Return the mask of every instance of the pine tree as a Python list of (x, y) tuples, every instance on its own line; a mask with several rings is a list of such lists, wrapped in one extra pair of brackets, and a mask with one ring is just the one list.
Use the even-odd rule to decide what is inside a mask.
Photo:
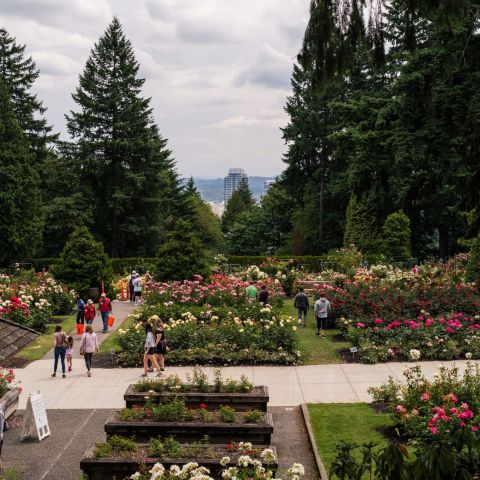
[(141, 89), (145, 79), (138, 78), (139, 65), (136, 60), (130, 41), (126, 38), (118, 19), (114, 18), (104, 34), (95, 45), (80, 77), (80, 83), (72, 97), (80, 108), (78, 112), (71, 111), (67, 118), (67, 129), (75, 142), (76, 152), (76, 170), (93, 207), (94, 215), (94, 230), (106, 245), (112, 256), (152, 255), (156, 251), (176, 213), (176, 204), (181, 198), (180, 188), (170, 151), (166, 147), (166, 140), (162, 138), (153, 119), (150, 99), (141, 97)]
[(44, 161), (46, 154), (46, 145), (56, 139), (56, 135), (51, 134), (52, 128), (44, 117), (46, 109), (38, 98), (31, 90), (35, 80), (40, 76), (32, 57), (25, 57), (25, 45), (19, 45), (14, 38), (4, 28), (0, 28), (0, 79), (4, 84), (16, 118), (39, 161)]
[(6, 263), (15, 260), (24, 260), (32, 257), (40, 247), (43, 222), (43, 215), (39, 176), (34, 166), (34, 159), (22, 130), (14, 115), (13, 107), (9, 100), (7, 89), (0, 80), (0, 222), (2, 226), (0, 234), (0, 262)]
[(344, 235), (344, 246), (349, 247), (352, 245), (356, 246), (362, 253), (372, 253), (375, 249), (375, 239), (376, 235), (374, 219), (365, 202), (363, 201), (358, 201), (355, 195), (352, 194), (346, 212), (346, 221)]
[(255, 201), (249, 188), (246, 180), (242, 180), (237, 189), (232, 194), (226, 205), (222, 218), (222, 230), (227, 233), (229, 229), (232, 226), (239, 214), (247, 211), (255, 205)]
[(382, 233), (381, 237), (383, 248), (383, 252), (389, 260), (399, 262), (406, 262), (411, 259), (410, 248), (410, 238), (411, 232), (409, 219), (402, 210), (391, 214), (387, 217), (382, 229)]
[(176, 222), (174, 229), (167, 234), (166, 240), (158, 251), (157, 256), (159, 258), (154, 277), (160, 281), (192, 279), (197, 275), (205, 277), (210, 274), (209, 262), (208, 262), (205, 249), (198, 237), (194, 232), (190, 223), (183, 219), (181, 219)]

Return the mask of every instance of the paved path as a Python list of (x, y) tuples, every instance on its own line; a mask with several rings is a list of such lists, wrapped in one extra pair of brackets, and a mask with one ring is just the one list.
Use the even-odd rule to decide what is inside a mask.
[[(292, 367), (269, 367), (255, 366), (227, 367), (223, 369), (225, 377), (231, 376), (237, 378), (244, 373), (255, 385), (268, 385), (270, 393), (270, 406), (294, 406), (303, 403), (350, 403), (370, 401), (370, 397), (367, 392), (368, 387), (381, 385), (390, 375), (399, 380), (403, 380), (403, 370), (414, 363), (385, 363), (373, 365), (353, 364), (319, 365)], [(38, 390), (43, 394), (47, 409), (80, 409), (119, 408), (124, 405), (123, 395), (128, 385), (137, 381), (142, 372), (141, 368), (115, 369), (93, 369), (91, 379), (85, 376), (83, 361), (74, 359), (73, 372), (67, 374), (67, 378), (57, 377), (51, 379), (52, 360), (38, 360), (25, 368), (17, 370), (17, 377), (22, 383), (24, 390), (20, 402), (20, 408), (24, 408), (29, 394)], [(454, 362), (420, 362), (425, 375), (432, 377), (437, 371), (439, 365), (457, 365), (462, 372), (467, 362), (461, 360)], [(191, 367), (168, 367), (167, 359), (167, 374), (177, 374), (183, 378), (187, 372), (191, 372)], [(212, 375), (214, 368), (206, 368)], [(155, 378), (153, 373), (150, 378)]]
[[(116, 319), (112, 327), (109, 328), (107, 333), (102, 333), (103, 323), (99, 312), (96, 313), (96, 316), (92, 325), (94, 330), (97, 334), (98, 339), (100, 344), (114, 331), (119, 328), (119, 327), (125, 319), (136, 307), (135, 305), (125, 302), (113, 301), (112, 308), (112, 312)], [(74, 353), (73, 358), (83, 359), (82, 358), (79, 353), (79, 349), (81, 336), (76, 334), (76, 330), (70, 333), (74, 339)], [(44, 359), (54, 359), (53, 347), (44, 357)]]

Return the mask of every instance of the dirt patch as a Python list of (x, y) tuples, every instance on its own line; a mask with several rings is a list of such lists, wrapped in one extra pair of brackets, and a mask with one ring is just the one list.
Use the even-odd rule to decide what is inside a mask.
[(116, 355), (112, 355), (108, 353), (96, 353), (93, 357), (93, 367), (99, 368), (112, 369), (122, 368), (120, 364), (118, 363)]
[(2, 361), (2, 366), (9, 368), (13, 368), (15, 369), (19, 368), (23, 368), (30, 364), (33, 361), (31, 360), (16, 356), (12, 356)]
[(386, 426), (378, 427), (377, 430), (385, 438), (390, 442), (395, 441), (404, 444), (408, 443), (409, 437), (400, 425), (392, 425), (390, 426)]
[(391, 413), (391, 407), (389, 407), (386, 403), (380, 402), (373, 402), (369, 404), (369, 407), (373, 409), (375, 412), (380, 413)]

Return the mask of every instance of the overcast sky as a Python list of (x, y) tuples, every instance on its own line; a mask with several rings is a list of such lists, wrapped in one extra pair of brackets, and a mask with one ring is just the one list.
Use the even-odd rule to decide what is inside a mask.
[(229, 168), (242, 167), (251, 175), (276, 175), (284, 169), (281, 159), (284, 148), (280, 130), (287, 120), (283, 107), (290, 90), (290, 77), (294, 59), (299, 50), (308, 15), (308, 0), (0, 0), (0, 22), (18, 42), (24, 44), (40, 70), (40, 76), (35, 85), (35, 91), (48, 109), (47, 118), (57, 131), (65, 132), (64, 114), (74, 107), (71, 96), (94, 42), (105, 30), (113, 15), (118, 16), (141, 64), (140, 74), (145, 78), (144, 94), (151, 97), (154, 114), (162, 134), (166, 138), (177, 162), (178, 171), (184, 176), (224, 176)]

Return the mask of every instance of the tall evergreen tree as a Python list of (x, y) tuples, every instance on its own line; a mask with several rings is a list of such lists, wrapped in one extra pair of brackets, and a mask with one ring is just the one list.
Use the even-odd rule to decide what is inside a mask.
[(43, 223), (43, 214), (39, 175), (34, 166), (35, 161), (21, 127), (16, 119), (6, 86), (0, 80), (0, 222), (2, 226), (0, 236), (0, 260), (3, 264), (15, 260), (24, 260), (32, 257), (40, 247)]
[(104, 242), (112, 256), (150, 255), (155, 253), (159, 245), (163, 240), (176, 212), (176, 202), (181, 199), (180, 188), (171, 155), (154, 122), (149, 98), (141, 97), (141, 90), (144, 80), (138, 77), (139, 64), (136, 60), (131, 43), (126, 37), (119, 21), (115, 16), (104, 34), (95, 45), (80, 77), (80, 83), (73, 97), (79, 108), (77, 112), (71, 111), (67, 118), (67, 128), (75, 144), (76, 168), (89, 202), (93, 206), (94, 230)]
[(255, 201), (249, 188), (246, 180), (242, 180), (237, 189), (232, 194), (226, 205), (222, 218), (222, 229), (226, 234), (229, 230), (240, 214), (249, 210), (255, 205)]
[(0, 28), (0, 79), (4, 84), (17, 120), (32, 148), (37, 155), (37, 160), (42, 161), (46, 156), (46, 145), (56, 139), (56, 135), (51, 135), (52, 128), (44, 117), (46, 109), (38, 98), (31, 90), (35, 80), (39, 77), (39, 72), (32, 58), (25, 56), (25, 45), (18, 44), (15, 38), (8, 33), (5, 28)]

